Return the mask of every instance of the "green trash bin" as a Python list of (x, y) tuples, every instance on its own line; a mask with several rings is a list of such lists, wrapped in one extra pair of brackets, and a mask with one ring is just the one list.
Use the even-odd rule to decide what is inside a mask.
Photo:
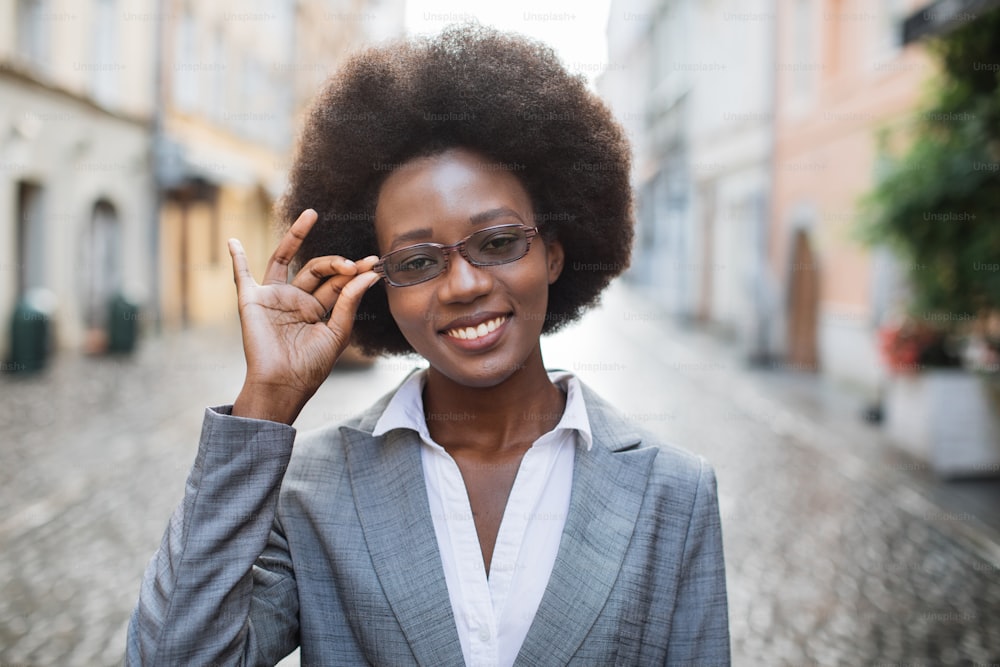
[(112, 353), (131, 353), (135, 347), (138, 333), (139, 307), (120, 294), (116, 294), (111, 300), (109, 308), (108, 332), (108, 343), (107, 352)]
[(11, 354), (3, 369), (8, 372), (38, 372), (46, 366), (50, 350), (51, 310), (48, 295), (37, 292), (28, 292), (16, 303), (11, 320)]

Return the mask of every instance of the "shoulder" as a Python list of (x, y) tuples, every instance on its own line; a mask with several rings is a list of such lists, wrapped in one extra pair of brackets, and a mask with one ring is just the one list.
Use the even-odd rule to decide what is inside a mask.
[(355, 446), (367, 447), (379, 440), (370, 432), (395, 390), (378, 399), (367, 409), (343, 421), (329, 423), (318, 428), (297, 433), (281, 485), (278, 515), (284, 523), (292, 520), (288, 517), (300, 515), (304, 507), (315, 508), (320, 505), (325, 506), (335, 497), (347, 500), (351, 492), (348, 480), (349, 452)]
[(653, 482), (666, 483), (694, 488), (704, 483), (708, 477), (714, 477), (714, 472), (710, 463), (702, 456), (698, 455), (679, 445), (663, 438), (643, 428), (644, 437), (642, 446), (655, 447), (658, 452), (654, 462), (651, 477)]
[(377, 420), (382, 414), (399, 387), (397, 386), (374, 402), (371, 406), (347, 419), (329, 424), (297, 434), (292, 454), (292, 464), (307, 464), (319, 460), (342, 460), (349, 438), (345, 434), (351, 433), (366, 434), (370, 438), (374, 437), (371, 433)]
[(714, 481), (714, 472), (710, 464), (702, 457), (650, 430), (623, 413), (581, 381), (594, 439), (594, 446), (604, 446), (619, 454), (654, 451), (655, 455), (649, 469), (649, 488), (668, 489), (693, 496), (701, 485)]
[(708, 500), (710, 505), (714, 501), (716, 490), (714, 469), (705, 458), (648, 431), (643, 429), (644, 437), (642, 446), (656, 449), (657, 454), (652, 463), (646, 492), (654, 499), (661, 500), (669, 499), (686, 507), (692, 514), (695, 510), (696, 506)]

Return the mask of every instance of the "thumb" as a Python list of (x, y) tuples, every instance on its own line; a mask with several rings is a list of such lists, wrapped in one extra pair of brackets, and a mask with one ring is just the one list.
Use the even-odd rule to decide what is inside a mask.
[(242, 245), (238, 239), (232, 238), (228, 242), (228, 246), (232, 260), (234, 279), (238, 295), (239, 293), (256, 283), (249, 269), (249, 265), (248, 260)]

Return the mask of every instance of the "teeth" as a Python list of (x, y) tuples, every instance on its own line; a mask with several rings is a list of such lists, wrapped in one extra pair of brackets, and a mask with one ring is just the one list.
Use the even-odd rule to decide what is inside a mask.
[(506, 321), (506, 316), (502, 316), (480, 324), (476, 327), (467, 327), (448, 330), (444, 333), (452, 337), (464, 340), (474, 340), (486, 335), (494, 331)]

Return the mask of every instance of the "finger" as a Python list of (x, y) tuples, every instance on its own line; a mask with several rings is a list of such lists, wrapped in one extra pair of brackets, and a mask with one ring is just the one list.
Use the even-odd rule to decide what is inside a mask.
[(343, 288), (334, 306), (327, 325), (330, 329), (339, 334), (346, 341), (353, 326), (356, 313), (364, 293), (379, 281), (381, 277), (373, 272), (367, 272), (353, 277)]
[(352, 261), (340, 256), (325, 256), (312, 259), (297, 273), (291, 284), (307, 292), (312, 293), (328, 278), (337, 274), (352, 276), (358, 273), (358, 266)]
[(296, 220), (282, 238), (274, 252), (269, 259), (265, 271), (263, 284), (288, 283), (288, 267), (311, 229), (318, 218), (318, 214), (312, 209), (306, 209)]
[(357, 267), (359, 273), (370, 271), (379, 260), (379, 257), (372, 255), (356, 261), (355, 264)]
[(346, 272), (341, 272), (328, 279), (318, 288), (313, 292), (313, 296), (322, 304), (325, 310), (329, 312), (334, 306), (343, 288), (351, 279), (355, 275), (364, 272), (370, 272), (370, 265), (373, 265), (379, 258), (371, 256), (352, 263), (356, 269), (348, 275)]
[(347, 275), (337, 274), (330, 278), (316, 289), (313, 293), (313, 297), (323, 306), (325, 312), (329, 312), (335, 305), (343, 289), (355, 276), (351, 275)]
[(232, 260), (234, 275), (234, 281), (236, 285), (238, 295), (244, 290), (255, 284), (254, 279), (250, 270), (248, 260), (244, 250), (239, 240), (234, 238), (228, 240), (228, 245)]

